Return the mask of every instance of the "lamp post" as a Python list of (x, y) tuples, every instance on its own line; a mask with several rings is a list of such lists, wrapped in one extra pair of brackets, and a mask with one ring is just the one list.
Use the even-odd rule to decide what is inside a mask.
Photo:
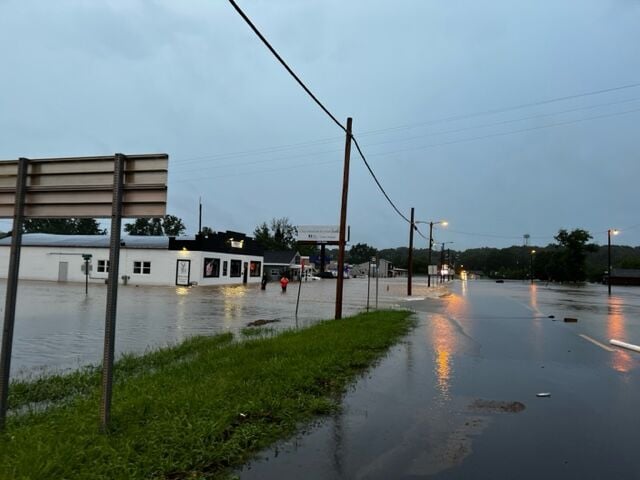
[(414, 218), (414, 209), (412, 206), (410, 216), (410, 230), (409, 245), (407, 279), (408, 277), (407, 288), (407, 296), (412, 296), (412, 274), (413, 252), (413, 241), (414, 229), (416, 229)]
[(612, 268), (611, 257), (611, 235), (618, 235), (620, 230), (612, 229), (608, 229), (607, 233), (608, 235), (608, 260), (607, 279), (608, 291), (608, 295), (611, 295), (611, 272)]
[[(428, 263), (427, 268), (429, 269), (432, 259), (433, 234), (433, 226), (440, 224), (443, 226), (447, 226), (448, 222), (444, 220), (436, 221), (437, 222), (429, 221), (430, 222), (424, 221), (417, 221), (413, 223), (417, 224), (421, 224), (420, 223), (424, 224), (429, 223), (429, 235), (428, 256)], [(427, 274), (427, 278), (428, 282), (427, 286), (430, 287), (431, 283), (431, 276), (428, 269)]]
[(449, 242), (441, 242), (442, 247), (441, 248), (440, 269), (440, 283), (443, 283), (444, 281), (443, 269), (444, 265), (444, 248), (445, 244), (450, 244), (454, 242), (450, 241), (447, 241)]
[(530, 253), (530, 283), (533, 284), (534, 282), (533, 266), (534, 256), (536, 252), (536, 251), (534, 248)]

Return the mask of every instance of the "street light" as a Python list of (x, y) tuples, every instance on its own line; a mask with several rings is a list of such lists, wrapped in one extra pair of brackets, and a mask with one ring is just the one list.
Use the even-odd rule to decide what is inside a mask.
[(608, 235), (608, 267), (607, 271), (608, 279), (607, 277), (608, 291), (608, 295), (611, 295), (611, 272), (612, 268), (611, 259), (611, 235), (618, 235), (620, 232), (616, 229), (608, 229), (607, 233)]
[(441, 248), (440, 269), (440, 283), (443, 283), (444, 279), (443, 271), (444, 263), (444, 248), (445, 244), (451, 244), (455, 242), (451, 241), (448, 241), (446, 242), (440, 242), (442, 246)]
[[(428, 265), (428, 269), (430, 268), (432, 257), (433, 232), (433, 226), (440, 224), (447, 227), (448, 223), (446, 220), (436, 221), (437, 222), (429, 221), (430, 222), (424, 221), (419, 221), (413, 222), (416, 224), (421, 223), (426, 224), (428, 223), (430, 227), (429, 234)], [(426, 286), (430, 287), (431, 274), (427, 270), (428, 285)]]
[(536, 251), (534, 248), (530, 253), (530, 281), (532, 285), (534, 283), (533, 264), (534, 256), (536, 252)]

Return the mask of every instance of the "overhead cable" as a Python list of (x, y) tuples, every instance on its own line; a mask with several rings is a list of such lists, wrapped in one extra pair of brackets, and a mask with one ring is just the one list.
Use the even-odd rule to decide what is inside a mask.
[(381, 185), (367, 161), (352, 133), (347, 130), (336, 118), (318, 99), (287, 64), (278, 53), (270, 44), (248, 17), (240, 8), (234, 0), (228, 0), (231, 4), (240, 15), (283, 66), (296, 81), (324, 112), (332, 119), (335, 124), (341, 128), (355, 144), (358, 151), (368, 170), (381, 191), (396, 212), (406, 221), (411, 223), (409, 219), (397, 208)]
[(228, 0), (234, 8), (250, 27), (259, 38), (278, 60), (281, 64), (297, 82), (315, 102), (333, 121), (340, 128), (346, 133), (346, 129), (336, 118), (319, 100), (287, 64), (261, 33), (244, 12), (240, 8), (234, 0)]

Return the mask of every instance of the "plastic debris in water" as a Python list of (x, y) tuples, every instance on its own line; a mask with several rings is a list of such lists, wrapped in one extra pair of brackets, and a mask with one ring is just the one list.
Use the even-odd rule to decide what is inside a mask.
[(546, 398), (551, 397), (551, 393), (547, 392), (540, 392), (542, 393), (537, 393), (536, 396), (542, 398)]

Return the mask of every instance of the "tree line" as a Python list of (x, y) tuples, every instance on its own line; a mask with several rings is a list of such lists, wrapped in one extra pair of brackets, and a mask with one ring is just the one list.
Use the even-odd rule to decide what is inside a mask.
[[(555, 241), (545, 246), (514, 246), (503, 248), (486, 247), (468, 249), (463, 251), (432, 249), (432, 264), (446, 263), (458, 270), (476, 271), (492, 278), (528, 279), (532, 276), (540, 280), (561, 282), (582, 281), (600, 281), (607, 268), (607, 247), (591, 243), (592, 237), (588, 231), (581, 229), (569, 231), (561, 229), (555, 237)], [(286, 216), (263, 222), (254, 228), (253, 237), (266, 250), (296, 250), (303, 255), (313, 255), (318, 253), (318, 247), (311, 245), (299, 245), (296, 240), (297, 231)], [(72, 218), (68, 219), (27, 219), (24, 223), (24, 233), (47, 233), (77, 235), (103, 235), (107, 233), (94, 218)], [(362, 264), (376, 256), (388, 260), (398, 268), (408, 268), (409, 249), (405, 247), (378, 249), (365, 243), (356, 243), (346, 251), (346, 261), (351, 264)], [(182, 219), (172, 215), (159, 218), (141, 219), (125, 224), (124, 229), (129, 235), (176, 236), (182, 235), (186, 229)], [(612, 268), (631, 268), (640, 269), (640, 247), (612, 245)], [(413, 273), (426, 275), (428, 264), (428, 248), (413, 250)], [(327, 249), (326, 255), (332, 260), (337, 260), (337, 248)], [(202, 234), (214, 233), (210, 227), (203, 227)]]
[[(532, 276), (538, 280), (561, 282), (601, 281), (607, 269), (608, 247), (591, 243), (592, 237), (588, 231), (581, 229), (569, 231), (561, 229), (554, 238), (555, 241), (547, 245), (517, 246), (502, 248), (485, 247), (468, 249), (463, 251), (432, 249), (432, 264), (445, 263), (456, 268), (456, 273), (461, 270), (472, 271), (494, 278), (528, 279)], [(397, 267), (408, 269), (409, 248), (405, 247), (378, 250), (366, 244), (359, 243), (352, 246), (347, 253), (347, 262), (354, 264), (364, 263), (373, 256), (384, 258)], [(623, 268), (640, 269), (640, 247), (612, 245), (612, 268)], [(426, 275), (428, 263), (428, 248), (414, 249), (413, 256), (413, 273)], [(332, 255), (337, 257), (337, 250), (332, 250)]]
[[(105, 235), (108, 231), (100, 227), (99, 222), (93, 218), (70, 218), (66, 219), (26, 219), (23, 224), (23, 233), (42, 233), (76, 235)], [(177, 236), (181, 235), (186, 231), (186, 227), (181, 219), (173, 215), (165, 215), (164, 217), (135, 219), (132, 223), (125, 223), (124, 228), (125, 232), (131, 235), (172, 236)]]

